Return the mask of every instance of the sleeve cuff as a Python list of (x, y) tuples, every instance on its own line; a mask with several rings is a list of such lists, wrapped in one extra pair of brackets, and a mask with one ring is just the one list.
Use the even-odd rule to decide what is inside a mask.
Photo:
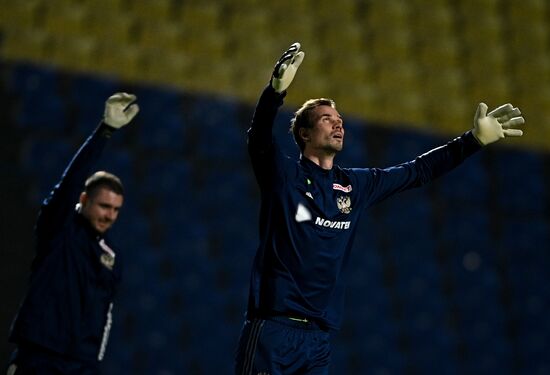
[(98, 126), (97, 130), (96, 130), (100, 137), (111, 138), (112, 135), (117, 129), (106, 124), (105, 122), (101, 121), (99, 125)]
[(483, 148), (483, 145), (477, 140), (473, 134), (472, 130), (468, 130), (463, 136), (464, 141), (467, 149), (471, 151), (471, 153), (473, 153)]

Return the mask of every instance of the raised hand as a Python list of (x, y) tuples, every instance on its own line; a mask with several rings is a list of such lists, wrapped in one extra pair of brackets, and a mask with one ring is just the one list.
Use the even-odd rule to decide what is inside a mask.
[(116, 129), (119, 129), (129, 123), (136, 115), (139, 111), (139, 106), (136, 104), (132, 104), (136, 99), (136, 95), (125, 93), (116, 93), (107, 99), (105, 106), (104, 118), (104, 122), (108, 125)]
[(480, 103), (477, 108), (474, 120), (474, 125), (473, 134), (480, 144), (487, 145), (506, 137), (518, 137), (523, 135), (522, 130), (515, 128), (525, 123), (525, 119), (521, 115), (519, 108), (513, 106), (509, 103), (500, 106), (488, 113), (487, 114), (488, 106), (484, 103)]
[(300, 51), (301, 43), (294, 43), (284, 52), (275, 65), (271, 80), (271, 84), (277, 93), (281, 93), (288, 88), (293, 80), (297, 70), (303, 60), (305, 53)]

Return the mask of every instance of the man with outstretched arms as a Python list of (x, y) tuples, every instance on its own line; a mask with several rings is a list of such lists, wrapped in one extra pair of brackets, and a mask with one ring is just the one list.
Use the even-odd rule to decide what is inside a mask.
[(272, 133), (274, 119), (298, 68), (305, 56), (296, 42), (277, 61), (270, 82), (259, 99), (248, 134), (248, 148), (254, 172), (261, 191), (260, 228), (260, 243), (253, 263), (246, 321), (242, 330), (236, 355), (236, 374), (327, 374), (330, 362), (329, 332), (339, 329), (342, 319), (344, 278), (357, 225), (363, 210), (401, 191), (423, 185), (457, 166), (466, 158), (488, 144), (508, 136), (520, 136), (523, 132), (513, 128), (524, 123), (520, 110), (507, 103), (488, 113), (485, 103), (479, 103), (474, 120), (474, 128), (444, 145), (419, 156), (411, 161), (388, 168), (343, 168), (333, 163), (336, 154), (343, 149), (345, 131), (344, 122), (331, 99), (312, 99), (305, 102), (292, 119), (290, 129), (301, 152), (300, 160), (293, 160), (282, 153)]
[(108, 140), (115, 131), (128, 124), (139, 111), (135, 96), (125, 93), (116, 93), (107, 99), (103, 120), (78, 151), (64, 172), (59, 182), (43, 202), (35, 227), (36, 241), (36, 254), (32, 263), (29, 287), (12, 325), (9, 339), (17, 345), (8, 367), (8, 375), (75, 374), (99, 374), (99, 364), (104, 355), (112, 322), (113, 298), (120, 279), (120, 254), (107, 236), (107, 232), (116, 220), (123, 202), (123, 185), (117, 176), (104, 171), (92, 172)]

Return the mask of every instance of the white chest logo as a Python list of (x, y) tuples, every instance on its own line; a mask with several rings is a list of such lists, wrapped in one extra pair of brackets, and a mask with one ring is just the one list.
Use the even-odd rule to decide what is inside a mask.
[(299, 203), (297, 209), (296, 215), (295, 216), (295, 220), (298, 222), (302, 222), (311, 220), (312, 218), (310, 211), (301, 203)]
[(351, 204), (351, 200), (350, 196), (338, 196), (337, 199), (337, 206), (341, 213), (349, 214), (352, 210)]

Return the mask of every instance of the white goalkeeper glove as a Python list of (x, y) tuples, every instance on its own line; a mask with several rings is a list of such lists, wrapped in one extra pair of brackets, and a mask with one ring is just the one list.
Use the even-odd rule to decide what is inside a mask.
[(488, 106), (484, 103), (480, 103), (477, 108), (474, 120), (474, 125), (473, 134), (480, 144), (484, 146), (497, 141), (502, 138), (509, 137), (518, 137), (523, 135), (522, 130), (514, 128), (525, 123), (524, 119), (521, 115), (521, 111), (517, 108), (508, 103), (500, 106), (488, 113), (487, 112)]
[(139, 111), (139, 106), (136, 104), (132, 104), (136, 99), (136, 95), (125, 93), (116, 93), (107, 99), (105, 106), (104, 118), (104, 122), (108, 125), (116, 129), (119, 129), (129, 123), (136, 115)]
[(281, 93), (288, 88), (293, 80), (298, 68), (302, 62), (305, 55), (303, 51), (299, 51), (301, 46), (300, 43), (293, 43), (287, 51), (286, 50), (275, 65), (271, 80), (271, 85), (277, 93)]

